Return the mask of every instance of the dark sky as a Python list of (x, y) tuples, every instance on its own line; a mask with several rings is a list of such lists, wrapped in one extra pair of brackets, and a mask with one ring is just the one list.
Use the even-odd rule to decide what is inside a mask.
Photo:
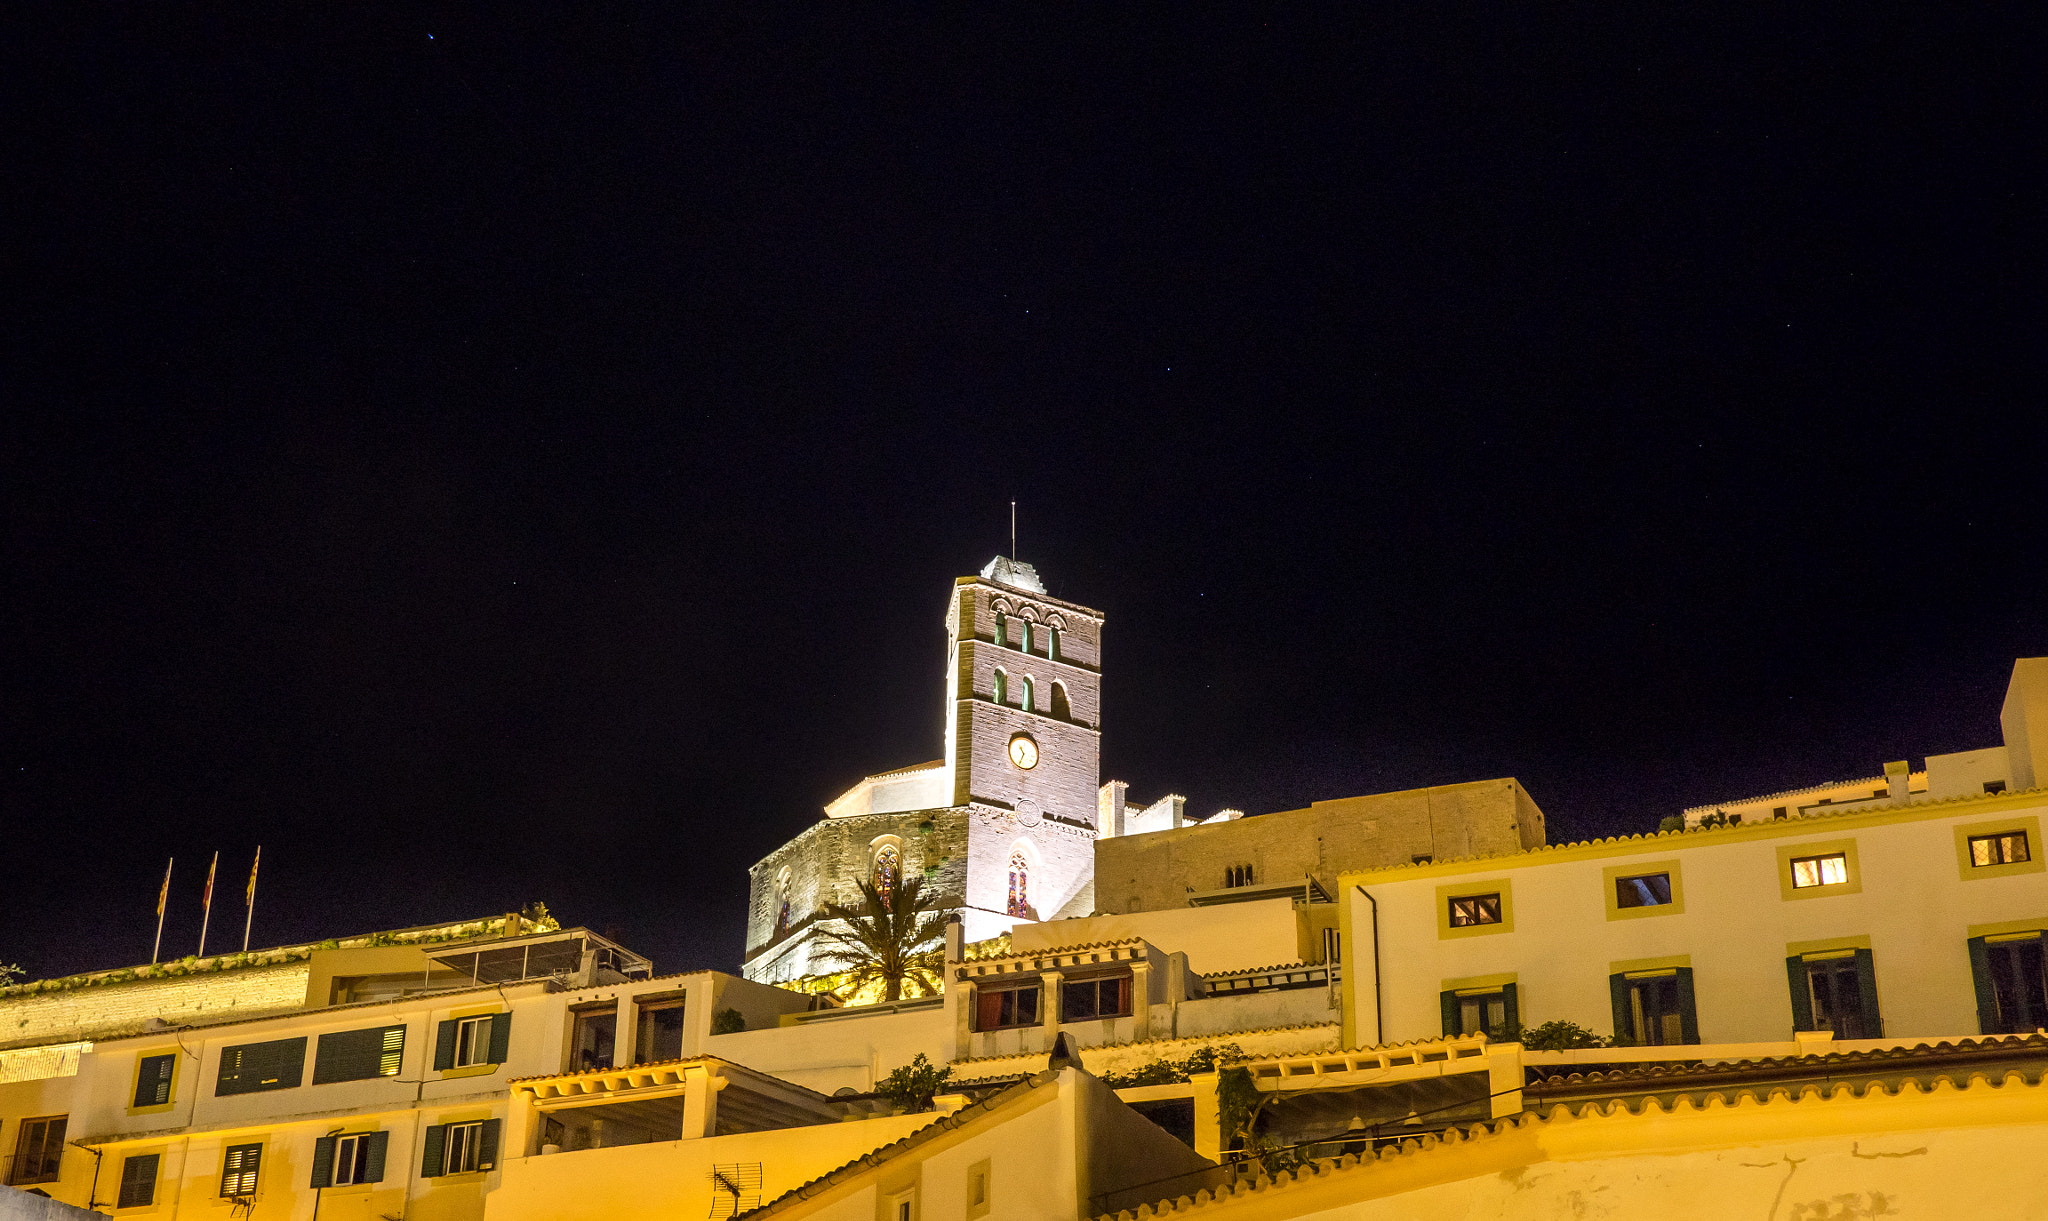
[(237, 943), (249, 851), (265, 846), (258, 945), (499, 912), (541, 897), (567, 922), (618, 928), (664, 970), (738, 964), (747, 869), (862, 774), (936, 756), (946, 589), (1005, 546), (1009, 500), (1021, 502), (1021, 550), (1059, 596), (1106, 610), (1104, 770), (1145, 799), (1178, 790), (1198, 814), (1513, 774), (1531, 787), (1557, 840), (1648, 829), (1684, 805), (1878, 771), (1884, 760), (1992, 744), (2011, 659), (2046, 652), (2041, 9), (1782, 8), (1756, 19), (1614, 4), (1316, 18), (1303, 6), (979, 6), (946, 14), (737, 5), (420, 8), (388, 20), (356, 7), (71, 6), (5, 18), (0, 602), (0, 956), (39, 975), (145, 961), (164, 858), (178, 856), (168, 947), (191, 952), (206, 855), (224, 853), (213, 948)]

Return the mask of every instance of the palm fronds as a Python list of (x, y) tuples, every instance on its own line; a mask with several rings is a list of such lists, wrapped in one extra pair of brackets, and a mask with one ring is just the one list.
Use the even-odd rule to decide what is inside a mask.
[(886, 895), (871, 882), (859, 883), (863, 898), (861, 910), (829, 902), (824, 909), (827, 918), (843, 922), (844, 930), (824, 928), (819, 938), (825, 950), (817, 959), (844, 972), (849, 986), (856, 990), (880, 981), (887, 1001), (901, 1000), (906, 982), (917, 989), (917, 995), (937, 995), (942, 964), (945, 923), (933, 910), (936, 902), (923, 893), (923, 878), (894, 879)]

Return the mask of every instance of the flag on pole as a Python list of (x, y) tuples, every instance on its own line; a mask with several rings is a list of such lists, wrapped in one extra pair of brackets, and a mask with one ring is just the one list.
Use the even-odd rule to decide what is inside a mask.
[(242, 949), (245, 954), (248, 950), (253, 917), (253, 903), (260, 861), (261, 849), (258, 845), (255, 855), (247, 888), (245, 903), (246, 908), (244, 941)]
[(218, 851), (216, 851), (211, 862), (204, 892), (202, 928), (198, 953), (202, 958), (205, 953), (205, 944), (210, 918), (210, 907), (218, 861)]
[(174, 857), (167, 860), (167, 869), (160, 891), (156, 911), (158, 922), (152, 953), (152, 966), (158, 961), (160, 956), (161, 937), (168, 899), (168, 892), (174, 861)]

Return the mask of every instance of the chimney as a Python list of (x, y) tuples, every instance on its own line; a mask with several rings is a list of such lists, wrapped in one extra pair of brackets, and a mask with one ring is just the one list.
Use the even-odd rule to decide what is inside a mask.
[(1898, 761), (1885, 763), (1884, 772), (1888, 786), (1890, 798), (1895, 801), (1904, 802), (1908, 799), (1909, 761)]

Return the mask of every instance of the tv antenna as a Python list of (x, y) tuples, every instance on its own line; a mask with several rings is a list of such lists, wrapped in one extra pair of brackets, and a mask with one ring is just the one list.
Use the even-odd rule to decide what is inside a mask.
[(1011, 503), (1010, 524), (1011, 544), (1009, 554), (1014, 563), (1016, 550), (1016, 506), (1017, 502), (1013, 499)]

